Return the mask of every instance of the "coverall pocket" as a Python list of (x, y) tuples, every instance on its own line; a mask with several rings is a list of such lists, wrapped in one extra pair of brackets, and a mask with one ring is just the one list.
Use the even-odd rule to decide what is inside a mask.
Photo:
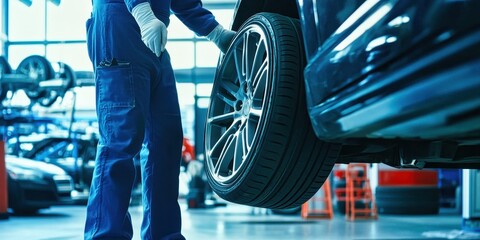
[(108, 108), (124, 107), (133, 108), (135, 105), (134, 89), (132, 68), (128, 62), (113, 66), (98, 66), (96, 70), (96, 84), (98, 101), (97, 102), (97, 108), (103, 109)]

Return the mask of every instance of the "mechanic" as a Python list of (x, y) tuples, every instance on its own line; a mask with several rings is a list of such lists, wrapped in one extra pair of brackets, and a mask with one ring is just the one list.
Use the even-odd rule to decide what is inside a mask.
[(140, 150), (148, 152), (147, 157), (141, 159), (144, 214), (141, 229), (142, 239), (185, 239), (181, 233), (181, 215), (178, 203), (178, 185), (183, 135), (176, 86), (169, 55), (165, 48), (167, 38), (170, 10), (190, 29), (200, 36), (205, 36), (225, 52), (236, 33), (223, 28), (215, 19), (211, 12), (203, 8), (200, 0), (93, 0), (92, 16), (87, 22), (87, 42), (89, 56), (94, 66), (96, 86), (96, 104), (100, 136), (93, 179), (88, 203), (84, 239), (131, 239), (134, 233), (128, 208), (135, 176), (133, 158)]

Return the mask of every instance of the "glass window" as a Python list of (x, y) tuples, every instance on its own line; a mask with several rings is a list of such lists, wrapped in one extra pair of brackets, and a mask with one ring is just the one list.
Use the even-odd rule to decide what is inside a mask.
[(194, 46), (193, 42), (189, 41), (170, 41), (169, 43), (168, 41), (166, 47), (169, 53), (171, 58), (171, 62), (174, 69), (186, 69), (193, 68), (194, 66)]
[(9, 17), (8, 21), (9, 27), (9, 41), (26, 41), (45, 40), (45, 1), (35, 0), (31, 6), (27, 6), (20, 1), (9, 1)]
[(189, 138), (193, 140), (194, 132), (194, 127), (195, 115), (194, 104), (195, 100), (194, 96), (195, 92), (195, 85), (192, 83), (177, 83), (177, 88), (179, 99), (179, 103), (181, 111), (182, 122), (183, 130), (184, 135)]
[(43, 45), (38, 44), (36, 45), (13, 45), (9, 46), (8, 62), (9, 62), (12, 68), (12, 69), (16, 69), (20, 62), (27, 57), (31, 55), (40, 55), (44, 56), (45, 52), (45, 46)]
[(168, 27), (168, 35), (167, 35), (169, 39), (188, 38), (192, 38), (194, 37), (194, 33), (183, 24), (176, 16), (172, 14), (170, 17), (170, 23)]
[(212, 14), (214, 15), (216, 20), (223, 26), (226, 28), (230, 28), (231, 22), (233, 18), (234, 10), (232, 9), (214, 9), (216, 10), (211, 10)]
[(194, 103), (195, 85), (192, 83), (177, 83), (177, 90), (179, 98), (179, 102), (181, 106), (184, 105), (193, 105)]
[(75, 71), (93, 71), (92, 63), (90, 61), (88, 55), (86, 43), (79, 43), (77, 44), (51, 44), (47, 45), (46, 52), (47, 59), (53, 63), (58, 62), (63, 62), (69, 65)]
[(47, 40), (86, 40), (86, 35), (85, 22), (90, 16), (92, 8), (90, 1), (73, 1), (61, 1), (61, 5), (57, 6), (51, 3), (47, 4)]
[(196, 62), (196, 66), (199, 67), (216, 67), (217, 65), (220, 51), (216, 45), (213, 43), (208, 41), (206, 42), (197, 42)]
[(197, 96), (202, 97), (210, 97), (213, 86), (214, 85), (210, 83), (207, 83), (203, 84), (197, 84), (197, 87), (196, 92)]

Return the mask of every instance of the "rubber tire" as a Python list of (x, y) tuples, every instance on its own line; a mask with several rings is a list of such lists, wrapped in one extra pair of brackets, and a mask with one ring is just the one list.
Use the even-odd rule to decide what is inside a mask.
[[(315, 136), (306, 108), (303, 72), (305, 61), (304, 51), (302, 43), (299, 20), (272, 13), (258, 13), (247, 20), (239, 30), (234, 40), (240, 37), (242, 29), (249, 25), (254, 24), (262, 28), (272, 46), (269, 65), (271, 76), (268, 80), (270, 88), (265, 96), (268, 100), (263, 109), (263, 116), (259, 124), (262, 130), (252, 144), (252, 148), (246, 158), (244, 165), (228, 184), (216, 181), (208, 164), (205, 164), (208, 181), (215, 192), (224, 199), (236, 203), (259, 207), (278, 209), (298, 207), (312, 197), (322, 185), (331, 172), (342, 146), (321, 141)], [(217, 70), (212, 96), (212, 100), (215, 94), (215, 83), (221, 81)]]
[(297, 206), (297, 207), (281, 209), (271, 209), (271, 211), (273, 214), (282, 215), (300, 215), (301, 211), (301, 206)]
[[(4, 74), (11, 74), (12, 72), (11, 66), (10, 65), (4, 56), (0, 56), (0, 76)], [(6, 84), (0, 84), (0, 103), (6, 98), (8, 90), (8, 85)]]
[(378, 200), (376, 203), (379, 214), (387, 214), (410, 215), (414, 215), (435, 214), (439, 214), (439, 201), (420, 201), (412, 202), (403, 200), (391, 201)]
[(28, 65), (32, 61), (39, 63), (39, 65), (44, 71), (44, 77), (37, 79), (32, 79), (32, 89), (25, 89), (26, 94), (31, 100), (36, 101), (41, 98), (46, 96), (47, 92), (44, 90), (39, 90), (38, 87), (41, 81), (49, 80), (55, 77), (55, 72), (51, 64), (45, 57), (37, 55), (31, 55), (21, 61), (16, 70), (17, 73), (21, 73), (25, 74), (25, 71), (23, 71)]
[(73, 87), (76, 80), (75, 77), (75, 73), (73, 69), (67, 64), (60, 62), (58, 63), (62, 69), (63, 66), (63, 72), (58, 72), (57, 74), (57, 78), (61, 79), (65, 79), (67, 80), (64, 86), (63, 85), (61, 89), (48, 89), (43, 97), (37, 99), (38, 104), (44, 107), (49, 107), (55, 103), (59, 97), (63, 98), (66, 92)]
[(434, 214), (438, 214), (440, 206), (440, 191), (438, 187), (419, 187), (415, 186), (407, 187), (392, 187), (378, 186), (375, 195), (378, 212), (382, 214), (394, 214), (411, 215)]
[(4, 56), (0, 56), (0, 74), (1, 72), (0, 76), (2, 74), (8, 74), (12, 73), (12, 70), (10, 65)]
[(421, 186), (417, 187), (416, 186), (406, 187), (389, 187), (377, 186), (375, 194), (377, 200), (393, 201), (401, 199), (408, 201), (436, 201), (440, 199), (440, 189), (437, 187), (425, 187)]

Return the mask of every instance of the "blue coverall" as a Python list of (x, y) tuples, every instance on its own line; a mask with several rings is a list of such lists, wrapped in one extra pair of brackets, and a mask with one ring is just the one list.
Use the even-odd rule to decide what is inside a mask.
[[(88, 52), (94, 67), (96, 86), (96, 104), (100, 136), (93, 179), (88, 203), (84, 239), (131, 239), (133, 235), (131, 220), (128, 210), (131, 193), (135, 178), (135, 172), (133, 158), (141, 149), (148, 151), (148, 157), (141, 160), (144, 215), (141, 228), (142, 239), (184, 239), (181, 233), (181, 216), (178, 201), (178, 186), (182, 144), (183, 137), (178, 99), (174, 76), (168, 52), (164, 51), (158, 58), (142, 41), (139, 27), (130, 12), (138, 4), (147, 0), (93, 0), (92, 18), (87, 21), (87, 38)], [(211, 32), (218, 24), (211, 12), (203, 8), (200, 0), (150, 0), (152, 9), (157, 18), (168, 26), (171, 11), (188, 27), (199, 35), (204, 36)]]

